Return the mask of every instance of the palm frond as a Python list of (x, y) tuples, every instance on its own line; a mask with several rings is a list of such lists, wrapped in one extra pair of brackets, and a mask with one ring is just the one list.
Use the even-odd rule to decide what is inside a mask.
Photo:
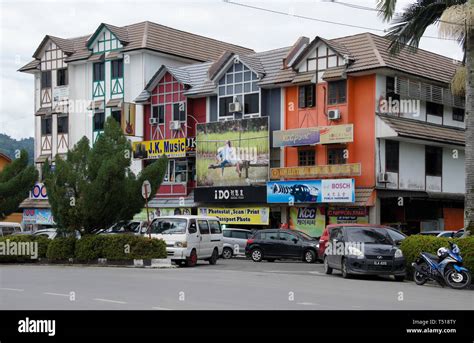
[(460, 96), (464, 96), (465, 94), (466, 89), (467, 73), (467, 69), (465, 66), (461, 66), (457, 68), (457, 69), (451, 82), (451, 90), (454, 95)]
[(381, 16), (382, 17), (384, 21), (390, 21), (393, 17), (395, 13), (395, 11), (397, 0), (378, 0), (377, 3), (376, 7), (379, 12), (379, 16)]
[(448, 8), (442, 13), (440, 20), (439, 29), (439, 33), (440, 37), (445, 38), (451, 38), (455, 39), (460, 42), (464, 40), (466, 28), (467, 25), (470, 25), (471, 21), (468, 17), (468, 4), (463, 4), (461, 5), (455, 5)]

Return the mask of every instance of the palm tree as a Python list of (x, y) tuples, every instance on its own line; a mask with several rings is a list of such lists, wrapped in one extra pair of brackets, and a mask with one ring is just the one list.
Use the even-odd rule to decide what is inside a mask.
[(465, 164), (466, 184), (464, 224), (467, 232), (474, 233), (474, 103), (473, 99), (474, 67), (474, 0), (415, 0), (404, 8), (401, 14), (395, 14), (397, 0), (377, 0), (377, 8), (384, 21), (392, 22), (386, 37), (392, 40), (391, 47), (391, 53), (396, 54), (406, 46), (417, 48), (422, 37), (428, 27), (433, 24), (438, 24), (440, 36), (447, 37), (457, 40), (464, 50), (464, 66), (459, 68), (454, 76), (451, 85), (452, 92), (457, 95), (465, 95), (466, 102), (465, 107), (466, 129)]

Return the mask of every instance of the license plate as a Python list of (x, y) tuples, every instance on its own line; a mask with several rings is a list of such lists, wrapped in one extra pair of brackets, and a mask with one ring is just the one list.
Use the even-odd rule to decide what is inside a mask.
[(374, 261), (374, 265), (387, 265), (387, 261)]

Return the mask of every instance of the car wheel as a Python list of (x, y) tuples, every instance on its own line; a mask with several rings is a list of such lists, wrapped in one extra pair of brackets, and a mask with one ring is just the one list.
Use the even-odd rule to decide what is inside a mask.
[(304, 254), (304, 261), (307, 263), (314, 263), (316, 259), (316, 255), (314, 251), (310, 250), (306, 250)]
[(223, 251), (222, 256), (224, 259), (228, 259), (232, 258), (233, 254), (233, 252), (231, 248), (226, 247)]
[(218, 253), (217, 249), (214, 249), (214, 250), (210, 259), (209, 260), (210, 265), (215, 265), (217, 262), (218, 257)]
[(405, 278), (405, 276), (403, 275), (398, 275), (394, 276), (395, 281), (399, 282), (403, 282)]
[(255, 249), (253, 249), (251, 253), (251, 257), (254, 262), (261, 262), (263, 258), (263, 254), (261, 249), (257, 248)]
[(331, 275), (333, 271), (333, 267), (332, 269), (328, 264), (328, 260), (327, 256), (324, 256), (324, 260), (323, 261), (324, 265), (324, 269), (325, 273), (329, 275), (330, 273)]
[(346, 279), (350, 278), (352, 276), (348, 273), (347, 260), (343, 258), (341, 262), (341, 267), (342, 277)]
[(187, 258), (186, 262), (186, 266), (189, 267), (194, 267), (197, 263), (197, 259), (198, 261), (196, 250), (193, 249), (191, 252), (190, 256)]

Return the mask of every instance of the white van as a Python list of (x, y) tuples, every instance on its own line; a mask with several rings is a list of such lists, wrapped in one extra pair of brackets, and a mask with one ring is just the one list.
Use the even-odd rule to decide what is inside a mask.
[(222, 253), (223, 249), (223, 238), (222, 231), (219, 219), (212, 217), (189, 215), (177, 215), (175, 216), (166, 216), (155, 218), (151, 224), (151, 237), (162, 239), (166, 242), (166, 247), (168, 258), (179, 264), (185, 264), (188, 266), (195, 266), (198, 260), (206, 260), (212, 265), (216, 264), (217, 260)]
[(16, 233), (14, 234), (19, 233), (23, 231), (22, 225), (18, 223), (14, 222), (0, 222), (0, 237), (6, 236)]

